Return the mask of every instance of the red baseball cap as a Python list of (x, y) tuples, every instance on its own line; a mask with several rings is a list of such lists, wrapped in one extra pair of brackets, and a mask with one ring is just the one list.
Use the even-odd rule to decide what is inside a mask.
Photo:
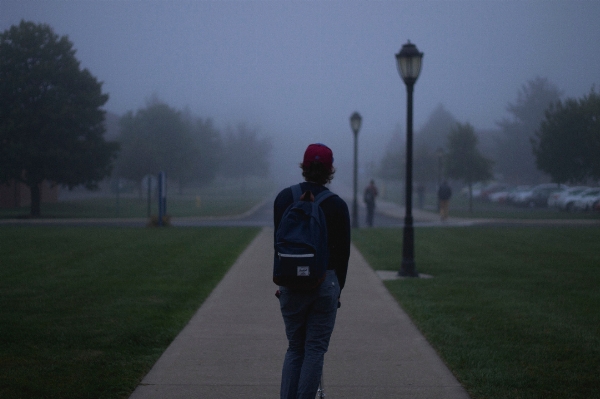
[(333, 154), (331, 149), (325, 145), (320, 143), (315, 143), (308, 146), (304, 154), (303, 166), (309, 166), (313, 162), (319, 162), (331, 170), (333, 161)]

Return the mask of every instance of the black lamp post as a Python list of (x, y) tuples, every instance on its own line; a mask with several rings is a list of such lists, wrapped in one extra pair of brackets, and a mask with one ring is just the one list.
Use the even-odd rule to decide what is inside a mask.
[(353, 197), (352, 220), (352, 228), (359, 228), (358, 215), (357, 192), (357, 173), (358, 169), (357, 152), (358, 131), (360, 130), (362, 119), (358, 112), (354, 112), (350, 118), (350, 123), (352, 130), (354, 134), (354, 159), (353, 182)]
[(407, 88), (407, 131), (406, 154), (406, 210), (404, 222), (403, 237), (403, 256), (399, 275), (409, 277), (419, 277), (415, 266), (414, 255), (414, 233), (412, 211), (412, 193), (413, 135), (413, 89), (420, 72), (422, 63), (423, 53), (419, 52), (416, 46), (408, 41), (396, 55), (397, 67), (400, 74)]

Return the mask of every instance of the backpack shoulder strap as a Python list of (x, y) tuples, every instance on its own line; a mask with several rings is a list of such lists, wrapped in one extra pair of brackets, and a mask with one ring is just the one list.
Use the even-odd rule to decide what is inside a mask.
[(290, 187), (292, 192), (293, 197), (293, 201), (295, 202), (299, 201), (302, 194), (302, 192), (300, 184), (295, 184), (297, 185), (293, 185)]
[(330, 197), (336, 195), (328, 189), (323, 191), (316, 196), (314, 201), (316, 205), (320, 205), (321, 202)]

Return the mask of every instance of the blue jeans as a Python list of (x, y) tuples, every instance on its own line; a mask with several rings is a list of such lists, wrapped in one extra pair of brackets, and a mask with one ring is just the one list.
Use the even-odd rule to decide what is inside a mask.
[(340, 287), (334, 270), (328, 270), (324, 281), (317, 290), (308, 292), (300, 291), (293, 291), (281, 286), (280, 306), (286, 329), (286, 334), (289, 344), (285, 357), (282, 373), (280, 399), (314, 399), (321, 379), (324, 359), (324, 355), (327, 351), (336, 318)]

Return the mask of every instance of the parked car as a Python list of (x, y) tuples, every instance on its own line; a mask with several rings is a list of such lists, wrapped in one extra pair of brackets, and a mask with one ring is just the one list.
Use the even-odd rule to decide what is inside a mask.
[(497, 191), (488, 195), (488, 200), (495, 203), (503, 203), (507, 202), (508, 197), (515, 189), (515, 187), (508, 187), (502, 190), (498, 191)]
[[(476, 182), (478, 183), (474, 183), (471, 187), (471, 191), (473, 196), (473, 199), (482, 199), (483, 196), (485, 191), (487, 190), (491, 187), (495, 186), (497, 183), (486, 183)], [(465, 185), (460, 192), (461, 194), (467, 196), (469, 195), (469, 187)]]
[(579, 211), (587, 211), (592, 210), (596, 202), (600, 201), (600, 188), (594, 188), (586, 191), (579, 198), (575, 200), (573, 206), (574, 210)]
[(549, 198), (553, 193), (562, 192), (566, 190), (566, 186), (555, 186), (553, 187), (543, 187), (535, 188), (531, 196), (528, 201), (528, 207), (547, 207)]
[(506, 191), (509, 187), (509, 185), (502, 183), (492, 183), (487, 186), (481, 190), (479, 197), (482, 200), (486, 201), (491, 199), (490, 197), (494, 194), (499, 192)]
[(488, 198), (491, 202), (500, 203), (512, 203), (517, 195), (522, 192), (531, 190), (531, 186), (510, 186), (505, 189), (500, 191), (495, 192), (489, 195)]
[(553, 192), (564, 191), (567, 187), (566, 185), (551, 183), (546, 184), (540, 184), (527, 191), (523, 191), (517, 194), (514, 199), (514, 204), (518, 206), (537, 207), (546, 207), (548, 204), (548, 198)]
[(571, 203), (583, 192), (591, 188), (584, 186), (574, 186), (576, 187), (571, 187), (562, 192), (552, 194), (548, 200), (548, 206), (556, 208), (560, 210), (567, 210), (567, 204)]
[(587, 188), (575, 194), (566, 197), (564, 201), (564, 205), (561, 209), (561, 210), (570, 211), (574, 211), (575, 209), (575, 202), (581, 198), (584, 195), (591, 190), (593, 190), (593, 188), (587, 187)]
[(530, 186), (518, 186), (518, 188), (513, 192), (509, 194), (507, 198), (507, 202), (518, 206), (522, 205), (526, 203), (527, 199), (531, 197), (533, 188)]
[(527, 190), (531, 187), (527, 186), (510, 186), (502, 190), (498, 191), (489, 195), (488, 198), (491, 202), (504, 203), (509, 203), (512, 201), (512, 197), (520, 191)]

